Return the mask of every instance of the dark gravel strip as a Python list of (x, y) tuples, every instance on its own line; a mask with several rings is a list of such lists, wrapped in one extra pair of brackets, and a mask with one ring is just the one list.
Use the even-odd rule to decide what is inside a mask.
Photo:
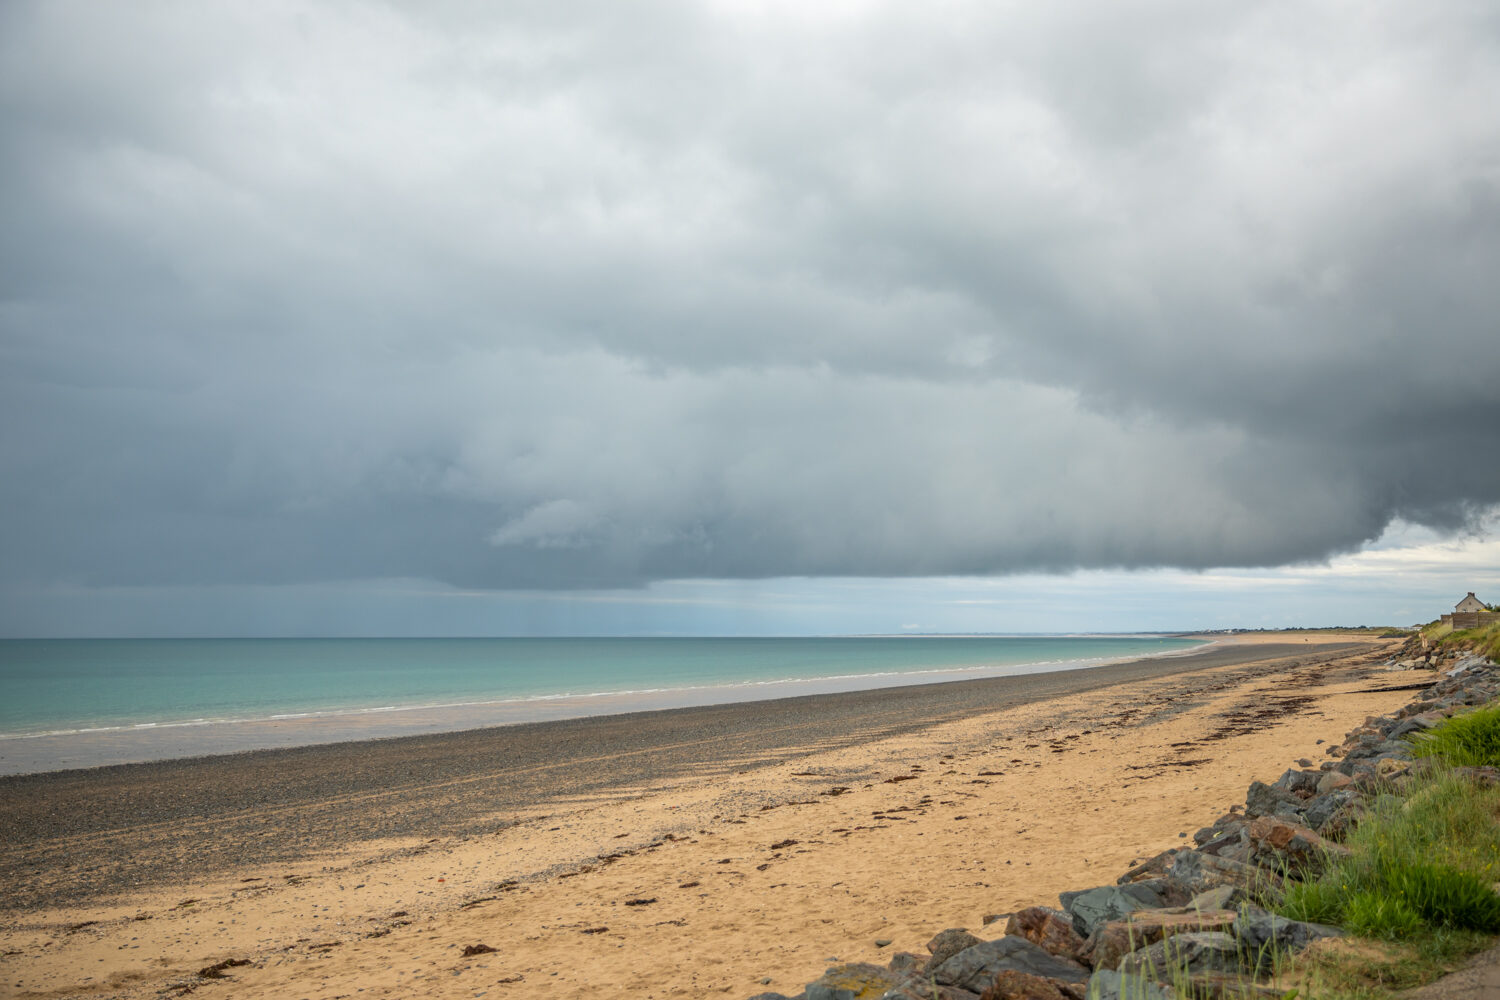
[(195, 879), (231, 870), (256, 876), (276, 873), (266, 867), (362, 840), (400, 836), (442, 837), (487, 832), (505, 824), (495, 817), (568, 797), (654, 783), (714, 765), (746, 769), (797, 757), (822, 747), (860, 743), (987, 711), (1211, 667), (1343, 651), (1359, 643), (1302, 643), (1219, 647), (1194, 654), (1052, 673), (530, 724), (466, 731), (7, 777), (0, 777), (0, 881), (8, 910), (77, 902), (138, 887)]

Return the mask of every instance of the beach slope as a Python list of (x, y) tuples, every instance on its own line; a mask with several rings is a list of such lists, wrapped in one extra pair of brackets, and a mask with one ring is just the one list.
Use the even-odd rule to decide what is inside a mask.
[[(1269, 778), (1362, 720), (1405, 703), (1403, 686), (1423, 679), (1379, 669), (1388, 644), (1359, 635), (1240, 638), (1192, 655), (1053, 674), (845, 694), (1, 779), (0, 876), (7, 889), (0, 925), (0, 996), (143, 996), (190, 987), (202, 996), (744, 996), (813, 979), (830, 960), (875, 959), (888, 947), (914, 949), (948, 925), (997, 936), (982, 920), (1113, 874), (1209, 822), (1255, 778)], [(206, 977), (200, 971), (225, 961), (243, 962)], [(765, 985), (766, 969), (788, 978)]]

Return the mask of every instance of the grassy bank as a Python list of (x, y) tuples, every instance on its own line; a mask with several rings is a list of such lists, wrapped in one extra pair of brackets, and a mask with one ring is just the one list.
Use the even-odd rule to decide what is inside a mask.
[(1441, 648), (1458, 648), (1471, 650), (1494, 660), (1500, 661), (1500, 623), (1481, 628), (1456, 630), (1439, 620), (1429, 624), (1420, 631), (1420, 637)]
[(1291, 886), (1278, 909), (1287, 917), (1342, 926), (1351, 937), (1306, 952), (1281, 976), (1283, 984), (1314, 1000), (1377, 1000), (1436, 978), (1466, 957), (1488, 946), (1500, 929), (1500, 897), (1494, 889), (1500, 877), (1500, 787), (1460, 768), (1500, 766), (1500, 704), (1493, 704), (1451, 719), (1413, 741), (1418, 767), (1375, 796), (1366, 815), (1344, 843), (1350, 854), (1331, 859), (1320, 878)]

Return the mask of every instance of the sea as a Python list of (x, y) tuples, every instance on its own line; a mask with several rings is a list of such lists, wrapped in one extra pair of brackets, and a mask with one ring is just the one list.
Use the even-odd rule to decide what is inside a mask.
[(122, 639), (0, 640), (0, 775), (587, 716), (1071, 669), (1184, 651), (1203, 644), (1195, 638), (1132, 636), (899, 636), (780, 638)]

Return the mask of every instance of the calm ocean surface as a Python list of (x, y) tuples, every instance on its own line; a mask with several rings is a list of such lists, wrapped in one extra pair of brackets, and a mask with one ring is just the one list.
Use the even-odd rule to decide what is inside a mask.
[[(754, 700), (787, 695), (1049, 671), (1183, 650), (1200, 644), (1198, 640), (1149, 637), (860, 637), (850, 638), (351, 639), (285, 640), (0, 640), (0, 740), (159, 727), (198, 726), (438, 709), (499, 709), (498, 722), (595, 713), (585, 702), (630, 709)], [(576, 704), (578, 712), (560, 712), (558, 703)]]

